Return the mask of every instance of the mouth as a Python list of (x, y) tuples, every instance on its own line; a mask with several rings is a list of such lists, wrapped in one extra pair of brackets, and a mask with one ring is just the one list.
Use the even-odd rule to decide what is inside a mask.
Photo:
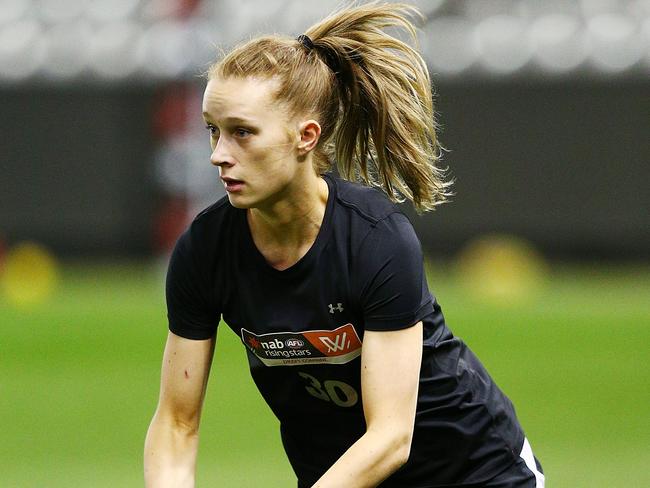
[(226, 191), (230, 193), (231, 192), (237, 192), (241, 190), (245, 184), (244, 181), (228, 177), (220, 177), (225, 186)]

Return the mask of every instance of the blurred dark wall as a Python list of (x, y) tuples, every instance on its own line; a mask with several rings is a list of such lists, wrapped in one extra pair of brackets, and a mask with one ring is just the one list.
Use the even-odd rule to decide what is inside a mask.
[(0, 236), (11, 243), (16, 240), (33, 239), (49, 245), (58, 253), (67, 255), (88, 254), (123, 255), (145, 253), (150, 249), (152, 206), (151, 162), (153, 147), (150, 129), (152, 90), (148, 88), (105, 86), (58, 87), (49, 85), (0, 90), (0, 169)]
[[(413, 219), (425, 247), (437, 253), (453, 252), (469, 238), (487, 232), (512, 232), (531, 239), (549, 254), (573, 256), (650, 257), (650, 83), (626, 81), (555, 81), (512, 78), (507, 81), (476, 80), (465, 83), (440, 82), (437, 86), (441, 141), (450, 151), (444, 158), (456, 180), (454, 201), (425, 217)], [(152, 174), (155, 143), (150, 130), (155, 87), (78, 86), (73, 88), (52, 86), (0, 89), (0, 234), (5, 240), (36, 239), (64, 254), (145, 254), (150, 248), (155, 189)]]
[(444, 158), (456, 180), (454, 201), (422, 219), (414, 220), (424, 240), (440, 250), (451, 251), (462, 241), (485, 232), (512, 232), (529, 238), (549, 254), (579, 257), (649, 257), (650, 250), (650, 82), (562, 81), (514, 79), (507, 82), (486, 81), (467, 84), (440, 83), (437, 87), (439, 119), (442, 126), (441, 141), (450, 151)]

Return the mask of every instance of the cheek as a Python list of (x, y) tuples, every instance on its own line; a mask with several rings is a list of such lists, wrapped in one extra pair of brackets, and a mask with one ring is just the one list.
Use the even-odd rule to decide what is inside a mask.
[(272, 141), (274, 142), (263, 144), (252, 144), (243, 150), (248, 160), (259, 166), (264, 166), (274, 170), (278, 170), (282, 167), (286, 166), (291, 158), (292, 147), (284, 141)]

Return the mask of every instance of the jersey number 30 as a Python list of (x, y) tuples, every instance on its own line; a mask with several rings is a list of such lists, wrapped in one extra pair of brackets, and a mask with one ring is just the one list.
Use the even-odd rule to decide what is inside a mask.
[(326, 401), (330, 401), (340, 407), (353, 407), (358, 401), (358, 394), (354, 388), (348, 384), (337, 380), (326, 380), (322, 382), (317, 379), (313, 376), (304, 372), (297, 373), (309, 383), (305, 387), (306, 391), (316, 398)]

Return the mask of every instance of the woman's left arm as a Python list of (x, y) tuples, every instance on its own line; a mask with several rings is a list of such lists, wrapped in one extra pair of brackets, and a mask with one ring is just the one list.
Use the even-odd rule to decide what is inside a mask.
[(361, 363), (361, 383), (364, 413), (367, 425), (366, 433), (354, 443), (318, 481), (312, 488), (327, 488), (331, 487), (362, 488), (374, 487), (393, 473), (408, 460), (414, 426), (422, 351), (422, 321), (413, 326), (402, 330), (375, 332), (366, 330), (363, 340)]

